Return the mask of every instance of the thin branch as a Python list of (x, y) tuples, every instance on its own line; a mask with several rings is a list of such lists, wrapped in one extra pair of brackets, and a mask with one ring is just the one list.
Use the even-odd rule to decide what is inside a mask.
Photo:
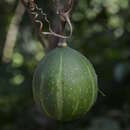
[(21, 2), (19, 2), (15, 11), (15, 13), (13, 17), (9, 26), (8, 32), (6, 38), (5, 44), (3, 52), (3, 57), (2, 57), (4, 62), (9, 62), (11, 59), (13, 52), (13, 50), (15, 46), (17, 38), (18, 30), (19, 30), (19, 26), (22, 20), (23, 15), (25, 11), (25, 9), (23, 5), (22, 6)]

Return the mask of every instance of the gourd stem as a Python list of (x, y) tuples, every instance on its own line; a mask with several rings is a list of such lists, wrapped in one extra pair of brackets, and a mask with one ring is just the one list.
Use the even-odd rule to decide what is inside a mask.
[[(67, 45), (66, 38), (59, 38), (58, 46), (61, 47), (66, 47)], [(61, 21), (61, 35), (65, 34), (64, 33), (66, 22), (65, 21)]]
[(67, 44), (66, 39), (60, 39), (58, 45), (58, 47), (67, 47)]

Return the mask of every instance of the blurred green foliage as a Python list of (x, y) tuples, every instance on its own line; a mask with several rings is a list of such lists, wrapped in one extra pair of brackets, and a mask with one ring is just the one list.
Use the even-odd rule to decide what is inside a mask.
[[(99, 88), (104, 92), (106, 96), (104, 98), (100, 93), (96, 104), (86, 117), (80, 121), (75, 121), (71, 123), (74, 125), (70, 125), (70, 129), (85, 130), (130, 130), (130, 0), (80, 0), (73, 10), (72, 18), (73, 28), (73, 35), (72, 39), (68, 41), (69, 45), (82, 53), (87, 57), (88, 57), (95, 67), (98, 76), (99, 82)], [(26, 12), (21, 23), (17, 38), (17, 42), (12, 57), (11, 62), (7, 64), (0, 61), (0, 130), (44, 130), (49, 123), (42, 114), (36, 107), (33, 100), (32, 93), (32, 78), (34, 70), (36, 66), (40, 60), (44, 55), (44, 51), (36, 37), (33, 30)], [(18, 1), (14, 0), (2, 0), (0, 4), (0, 57), (2, 60), (2, 53), (9, 25), (12, 18), (14, 14), (15, 9), (17, 5)], [(47, 0), (44, 2), (40, 0), (36, 2), (49, 14), (52, 13), (50, 9), (54, 7), (53, 2)], [(75, 128), (72, 127), (76, 124)], [(64, 129), (69, 129), (68, 127)]]

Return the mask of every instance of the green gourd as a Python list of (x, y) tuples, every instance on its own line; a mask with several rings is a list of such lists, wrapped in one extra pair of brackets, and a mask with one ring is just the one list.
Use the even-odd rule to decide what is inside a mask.
[(46, 55), (41, 61), (38, 66), (35, 72), (33, 79), (33, 92), (34, 98), (36, 102), (40, 107), (46, 116), (61, 121), (70, 121), (74, 119), (76, 119), (85, 115), (90, 109), (93, 105), (96, 100), (97, 96), (98, 89), (97, 84), (97, 77), (94, 69), (92, 65), (87, 58), (77, 51), (68, 47), (57, 47)]

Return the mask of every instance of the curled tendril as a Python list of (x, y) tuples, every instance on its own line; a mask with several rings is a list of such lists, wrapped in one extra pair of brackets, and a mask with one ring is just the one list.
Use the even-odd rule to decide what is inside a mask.
[[(72, 35), (72, 27), (71, 22), (69, 16), (70, 12), (72, 9), (73, 2), (72, 1), (74, 0), (68, 0), (68, 6), (69, 8), (66, 12), (65, 9), (59, 10), (57, 10), (57, 15), (59, 15), (62, 20), (63, 21), (68, 24), (69, 28), (70, 28), (70, 32), (69, 36), (66, 36), (58, 34), (53, 31), (51, 27), (51, 24), (48, 18), (46, 13), (44, 13), (42, 9), (38, 7), (36, 3), (35, 4), (35, 0), (30, 0), (27, 2), (26, 2), (23, 0), (21, 0), (24, 5), (28, 10), (32, 18), (34, 23), (38, 23), (39, 25), (39, 32), (40, 32), (45, 35), (50, 35), (65, 39), (71, 37)], [(38, 18), (41, 16), (43, 16), (44, 20), (48, 23), (49, 29), (49, 31), (47, 32), (42, 32), (43, 28), (43, 23), (41, 19)]]
[(61, 35), (56, 33), (52, 30), (50, 22), (47, 17), (47, 15), (45, 15), (45, 21), (48, 23), (49, 27), (49, 32), (41, 32), (45, 35), (51, 35), (62, 38), (66, 39), (67, 38), (71, 37), (72, 33), (72, 28), (70, 20), (68, 16), (67, 15), (63, 15), (63, 16), (65, 20), (68, 24), (70, 28), (71, 32), (70, 30), (70, 35), (68, 36)]

